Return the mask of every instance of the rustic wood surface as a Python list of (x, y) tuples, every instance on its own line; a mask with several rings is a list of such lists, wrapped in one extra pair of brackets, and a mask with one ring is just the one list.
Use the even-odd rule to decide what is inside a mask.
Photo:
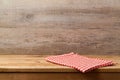
[[(75, 69), (64, 66), (57, 65), (46, 61), (45, 58), (47, 56), (33, 55), (0, 55), (0, 72), (80, 72), (76, 70)], [(115, 64), (114, 66), (110, 66), (97, 69), (92, 72), (119, 72), (120, 74), (120, 56), (108, 56), (100, 55), (102, 56), (94, 55), (85, 55), (89, 57), (100, 58), (108, 60), (112, 60)]]
[(106, 67), (101, 68), (88, 73), (84, 73), (84, 74), (77, 71), (71, 68), (50, 63), (45, 61), (44, 58), (48, 56), (34, 55), (0, 55), (0, 80), (113, 80), (117, 79), (116, 80), (120, 79), (120, 56), (108, 56), (100, 55), (102, 56), (94, 55), (84, 55), (89, 57), (100, 58), (109, 60), (113, 60), (116, 65), (112, 66)]
[(120, 54), (120, 4), (120, 0), (0, 0), (0, 53), (3, 54), (56, 54), (60, 54), (73, 51), (82, 54)]
[(120, 73), (89, 73), (85, 74), (77, 73), (0, 73), (0, 79), (3, 80), (119, 80), (120, 78)]

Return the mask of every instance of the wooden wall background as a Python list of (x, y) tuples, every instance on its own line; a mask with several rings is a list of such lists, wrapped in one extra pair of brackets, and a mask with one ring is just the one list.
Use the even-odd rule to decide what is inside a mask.
[(120, 0), (0, 0), (0, 53), (3, 54), (60, 54), (73, 51), (82, 54), (120, 54)]

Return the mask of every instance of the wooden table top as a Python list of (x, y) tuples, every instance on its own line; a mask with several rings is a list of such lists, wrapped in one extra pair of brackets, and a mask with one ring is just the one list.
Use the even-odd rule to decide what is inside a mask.
[[(44, 58), (47, 56), (39, 55), (0, 55), (0, 72), (78, 72), (78, 71), (72, 68), (71, 68), (64, 66), (57, 65), (46, 61), (45, 60)], [(109, 60), (111, 60), (115, 63), (117, 63), (113, 66), (110, 66), (97, 69), (92, 72), (120, 72), (120, 56), (111, 55), (105, 56), (107, 55), (87, 55), (85, 56), (94, 57), (101, 58)]]

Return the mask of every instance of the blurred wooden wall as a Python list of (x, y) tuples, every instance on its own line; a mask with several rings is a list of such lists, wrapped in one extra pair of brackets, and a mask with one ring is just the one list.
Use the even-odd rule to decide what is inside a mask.
[(68, 52), (77, 52), (81, 54), (120, 54), (120, 0), (0, 0), (0, 54), (62, 54)]

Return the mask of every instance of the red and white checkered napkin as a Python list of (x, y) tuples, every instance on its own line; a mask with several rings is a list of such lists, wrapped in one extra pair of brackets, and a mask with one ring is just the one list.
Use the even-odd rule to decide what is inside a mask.
[(84, 73), (92, 70), (98, 68), (106, 66), (113, 65), (113, 62), (108, 60), (106, 60), (95, 58), (90, 58), (76, 54), (75, 55), (72, 51), (72, 53), (60, 55), (54, 56), (50, 56), (46, 58), (45, 59), (50, 62), (62, 65), (74, 68)]

